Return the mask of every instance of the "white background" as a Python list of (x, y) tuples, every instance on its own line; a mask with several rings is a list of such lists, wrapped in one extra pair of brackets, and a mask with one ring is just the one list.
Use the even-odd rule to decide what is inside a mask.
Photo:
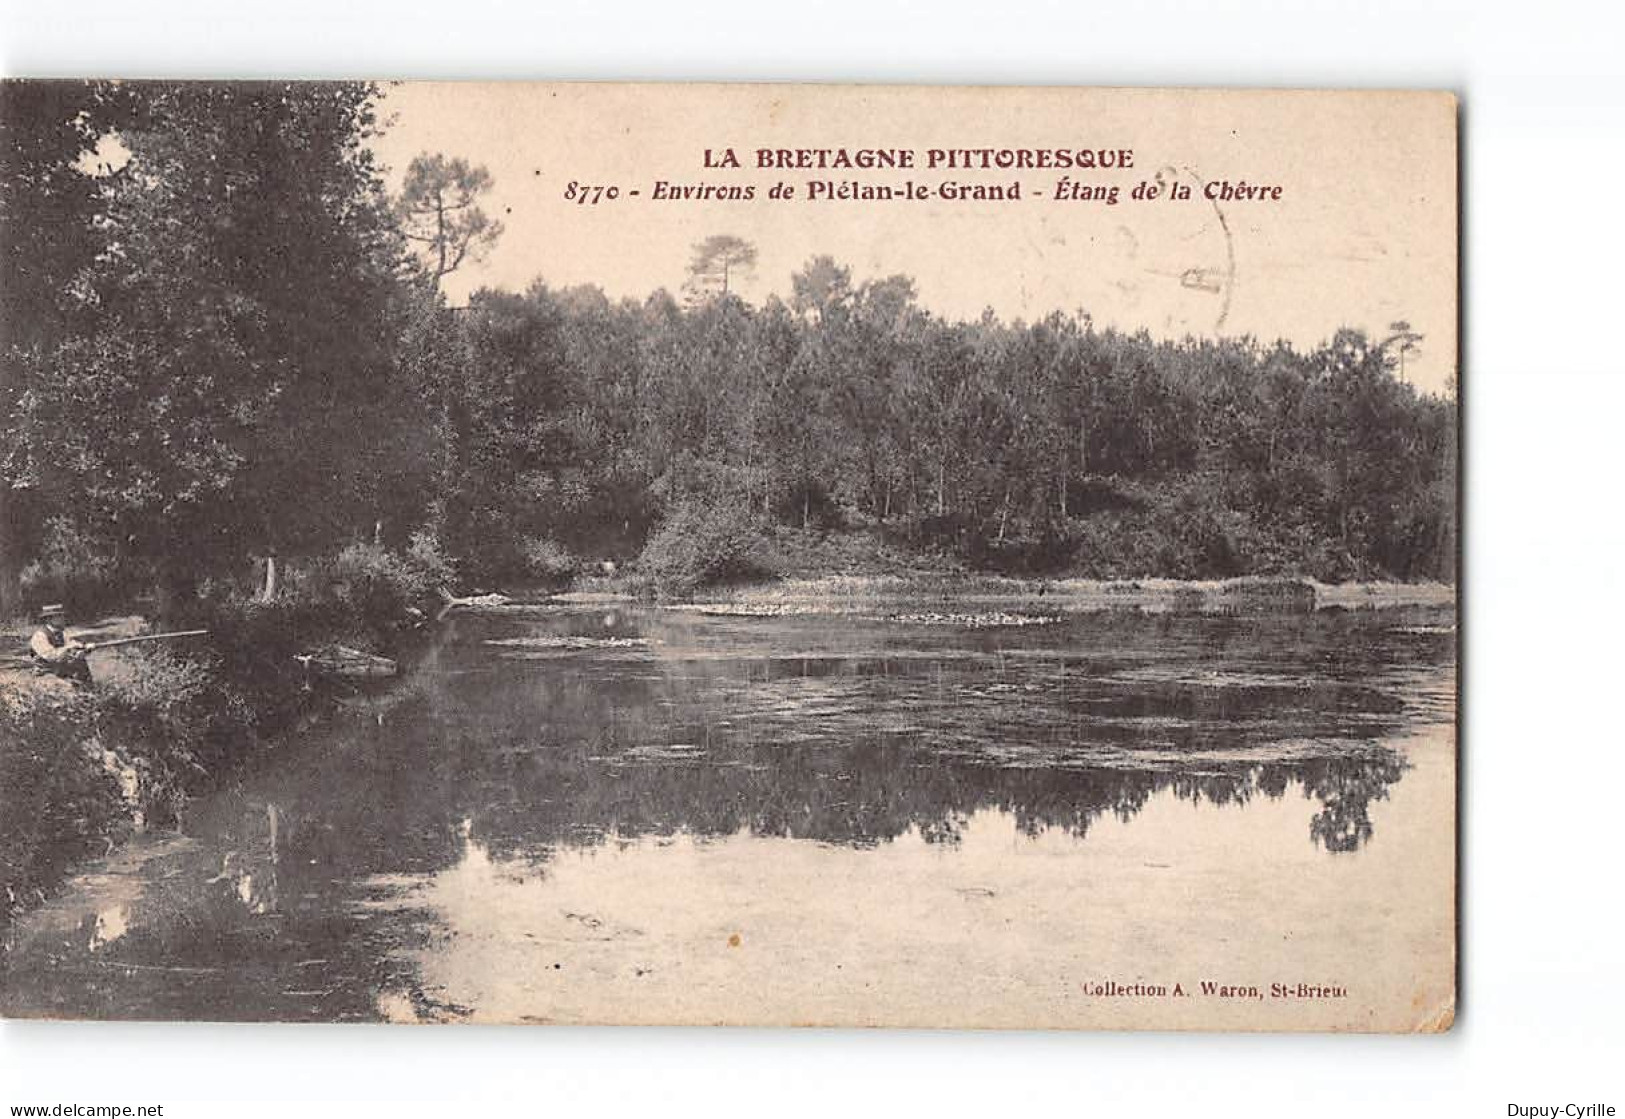
[(226, 3), (2, 3), (0, 67), (8, 75), (757, 79), (1169, 85), (1415, 86), (1456, 89), (1464, 101), (1464, 396), (1467, 424), (1463, 997), (1456, 1031), (1434, 1038), (984, 1034), (3, 1024), (0, 1028), (0, 1103), (166, 1102), (166, 1115), (405, 1114), (657, 1115), (1004, 1114), (1508, 1115), (1508, 1104), (1609, 1103), (1625, 1116), (1620, 842), (1625, 838), (1625, 736), (1618, 725), (1623, 534), (1618, 490), (1625, 403), (1619, 324), (1625, 319), (1620, 14), (1605, 3), (1117, 3), (770, 3), (405, 3), (285, 2), (247, 6), (239, 18)]

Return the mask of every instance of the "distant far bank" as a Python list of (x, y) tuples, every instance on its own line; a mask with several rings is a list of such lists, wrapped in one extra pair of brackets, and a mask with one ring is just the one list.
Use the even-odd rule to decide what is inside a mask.
[(1400, 580), (1376, 574), (1344, 580), (1276, 558), (1281, 566), (1259, 571), (1234, 563), (1229, 570), (1193, 570), (1150, 546), (1141, 551), (1117, 546), (1110, 555), (1073, 540), (970, 550), (950, 542), (928, 545), (870, 527), (819, 531), (756, 524), (743, 531), (719, 532), (699, 524), (686, 536), (684, 554), (670, 557), (656, 547), (605, 579), (579, 570), (574, 579), (551, 586), (586, 597), (609, 591), (675, 602), (753, 602), (942, 598), (960, 602), (1034, 600), (1035, 604), (1086, 610), (1132, 605), (1152, 609), (1233, 609), (1239, 606), (1302, 609), (1388, 605), (1450, 605), (1456, 598), (1455, 584), (1444, 580)]
[[(711, 615), (753, 617), (812, 615), (860, 615), (974, 626), (1026, 625), (1062, 615), (1127, 610), (1155, 613), (1257, 614), (1412, 607), (1455, 608), (1458, 588), (1449, 583), (1375, 581), (1328, 584), (1297, 576), (1249, 576), (1226, 580), (1029, 578), (946, 571), (894, 574), (809, 574), (704, 587), (685, 599), (665, 602), (669, 609)], [(592, 578), (548, 597), (549, 602), (586, 606), (638, 599), (635, 580)]]
[(1331, 585), (1294, 577), (1243, 578), (1230, 580), (1180, 580), (1155, 578), (1112, 581), (1067, 578), (1033, 579), (970, 575), (920, 576), (831, 575), (715, 588), (676, 608), (706, 613), (753, 615), (870, 611), (886, 603), (915, 604), (937, 600), (959, 610), (942, 615), (948, 619), (990, 617), (997, 608), (1056, 613), (1082, 613), (1129, 608), (1152, 612), (1250, 613), (1266, 609), (1292, 612), (1325, 609), (1360, 609), (1411, 606), (1452, 607), (1456, 602), (1456, 587), (1440, 582), (1412, 583), (1372, 582)]

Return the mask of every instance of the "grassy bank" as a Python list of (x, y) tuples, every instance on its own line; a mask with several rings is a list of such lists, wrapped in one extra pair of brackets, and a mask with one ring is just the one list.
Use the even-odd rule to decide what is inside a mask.
[(296, 656), (335, 642), (394, 656), (406, 655), (421, 638), (427, 607), (447, 573), (433, 554), (356, 545), (331, 558), (295, 566), (273, 601), (261, 602), (246, 588), (217, 583), (197, 598), (173, 605), (161, 627), (139, 617), (123, 617), (72, 633), (94, 641), (178, 628), (207, 628), (207, 638), (173, 646), (143, 645), (91, 654), (94, 685), (82, 688), (29, 669), (23, 650), (33, 625), (16, 622), (5, 635), (6, 667), (0, 669), (0, 925), (40, 902), (75, 863), (104, 853), (136, 831), (179, 827), (189, 801), (263, 758), (289, 726), (322, 697)]
[(228, 685), (208, 666), (159, 648), (96, 656), (97, 685), (82, 689), (53, 678), (8, 671), (0, 690), (0, 924), (38, 903), (72, 865), (87, 857), (101, 855), (138, 829), (176, 827), (190, 796), (248, 755), (260, 741), (258, 714), (240, 691)]

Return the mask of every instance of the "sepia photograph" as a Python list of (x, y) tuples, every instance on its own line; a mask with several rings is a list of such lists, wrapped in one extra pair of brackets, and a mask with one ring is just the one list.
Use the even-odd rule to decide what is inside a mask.
[(934, 86), (36, 79), (0, 82), (0, 1009), (10, 1019), (1443, 1033), (1456, 1017), (1460, 509), (1458, 100), (1449, 92)]

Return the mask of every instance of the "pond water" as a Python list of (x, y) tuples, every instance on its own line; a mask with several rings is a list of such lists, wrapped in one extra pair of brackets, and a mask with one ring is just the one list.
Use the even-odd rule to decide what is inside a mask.
[[(143, 837), (77, 877), (60, 896), (11, 930), (0, 988), (8, 1015), (212, 1019), (1335, 1028), (1412, 1028), (1447, 1010), (1453, 997), (1455, 633), (1450, 609), (1418, 608), (1253, 617), (1102, 612), (1017, 628), (834, 617), (744, 618), (604, 605), (455, 614), (408, 677), (391, 689), (342, 697), (231, 788), (191, 806), (182, 835)], [(1270, 997), (1272, 984), (1316, 986), (1321, 994)]]

